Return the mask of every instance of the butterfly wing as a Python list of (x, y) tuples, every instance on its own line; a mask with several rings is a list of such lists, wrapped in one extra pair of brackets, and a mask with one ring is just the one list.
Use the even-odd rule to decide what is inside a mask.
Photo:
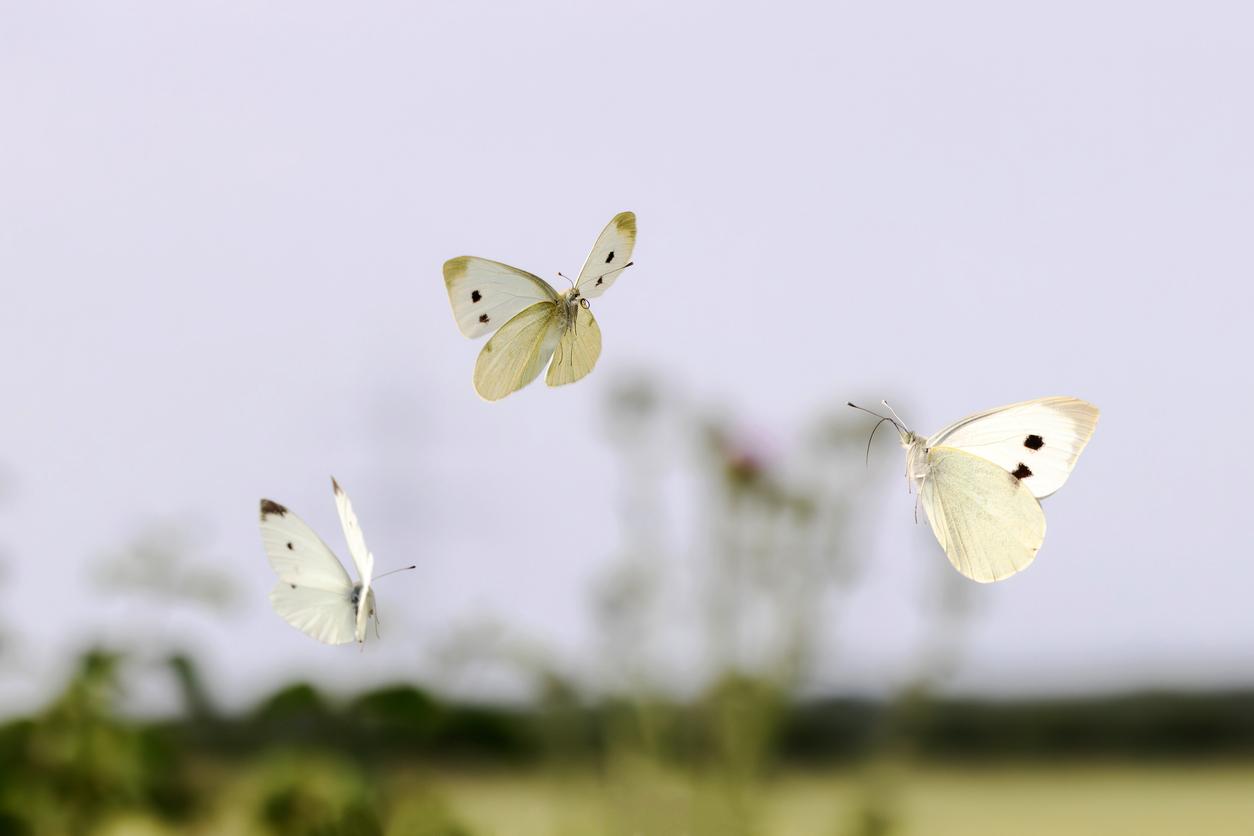
[(1045, 517), (1039, 503), (1025, 483), (989, 460), (962, 450), (943, 446), (928, 449), (929, 470), (920, 490), (921, 501), (933, 531), (953, 566), (965, 576), (982, 584), (1002, 580), (1026, 568), (1033, 560), (1042, 543), (1045, 532)]
[(268, 596), (275, 611), (290, 624), (315, 639), (328, 644), (346, 644), (359, 639), (353, 604), (350, 599), (351, 591), (344, 593), (290, 584), (281, 580)]
[[(374, 558), (367, 548), (357, 519), (348, 496), (332, 476), (333, 487), (338, 511), (351, 556), (357, 570), (361, 587), (359, 600), (370, 600), (370, 586), (373, 572)], [(355, 629), (356, 639), (359, 643), (364, 640), (370, 609), (367, 605), (357, 606)]]
[(337, 507), (351, 557), (357, 570), (361, 584), (365, 587), (369, 586), (372, 578), (374, 558), (367, 548), (357, 519), (348, 496), (332, 476), (333, 489)]
[(478, 338), (498, 328), (526, 308), (539, 302), (556, 302), (560, 299), (551, 286), (537, 276), (501, 263), (471, 256), (464, 256), (448, 260), (444, 265), (445, 282), (456, 321), (461, 332), (467, 337)]
[(601, 351), (601, 336), (599, 327), (589, 310), (580, 306), (576, 308), (576, 327), (565, 329), (558, 344), (546, 377), (546, 383), (551, 387), (575, 382), (589, 373), (595, 365)]
[(485, 346), (477, 360), (474, 375), (474, 384), (479, 395), (486, 400), (493, 401), (498, 400), (526, 385), (536, 378), (552, 356), (562, 335), (562, 318), (561, 303), (545, 301), (534, 304), (524, 309), (504, 324)]
[(622, 212), (615, 216), (600, 234), (580, 273), (576, 286), (582, 296), (588, 298), (596, 298), (606, 291), (626, 266), (630, 265), (636, 239), (636, 218), (633, 212)]
[(260, 523), (263, 545), (270, 563), (280, 580), (269, 596), (274, 609), (286, 621), (319, 641), (334, 644), (347, 643), (355, 639), (355, 609), (352, 602), (353, 584), (343, 566), (330, 549), (313, 530), (288, 509), (272, 501), (263, 499), (260, 506)]
[(929, 448), (940, 446), (956, 448), (993, 462), (1006, 471), (1017, 475), (1036, 498), (1046, 497), (1058, 490), (1066, 481), (1094, 431), (1100, 411), (1090, 403), (1071, 397), (1049, 397), (1000, 407), (962, 419), (931, 436), (926, 443)]

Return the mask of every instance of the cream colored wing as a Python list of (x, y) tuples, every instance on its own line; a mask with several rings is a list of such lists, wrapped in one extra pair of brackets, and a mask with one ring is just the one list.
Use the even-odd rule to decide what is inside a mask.
[(354, 613), (355, 608), (351, 600), (351, 589), (347, 592), (337, 592), (294, 584), (280, 580), (268, 597), (275, 611), (290, 624), (318, 641), (330, 644), (346, 644), (364, 638), (364, 630), (359, 634)]
[(1079, 456), (1092, 436), (1099, 417), (1099, 411), (1093, 404), (1071, 397), (1049, 397), (1000, 407), (965, 418), (937, 432), (927, 440), (928, 448), (942, 446), (956, 448), (994, 462), (1008, 472), (1018, 475), (1036, 498), (1043, 498), (1058, 490), (1068, 478)]
[(621, 212), (612, 219), (599, 236), (580, 273), (576, 286), (582, 296), (588, 298), (596, 298), (607, 290), (625, 268), (630, 265), (636, 239), (636, 218), (633, 212)]
[(346, 601), (353, 587), (352, 581), (337, 557), (309, 526), (284, 506), (263, 498), (260, 503), (260, 526), (264, 549), (273, 569), (281, 581), (344, 595)]
[(485, 346), (477, 360), (474, 375), (475, 389), (483, 399), (491, 401), (498, 400), (526, 385), (536, 378), (552, 356), (561, 336), (562, 320), (561, 303), (541, 302), (524, 309), (503, 325)]
[(351, 557), (356, 567), (361, 585), (368, 588), (372, 579), (374, 560), (366, 546), (362, 532), (348, 496), (332, 476), (333, 489), (337, 507)]
[(601, 351), (601, 335), (599, 327), (589, 310), (581, 306), (576, 308), (577, 312), (575, 328), (567, 328), (562, 335), (546, 377), (546, 383), (551, 387), (575, 382), (589, 373), (596, 363)]
[(343, 566), (326, 544), (296, 515), (278, 503), (263, 498), (260, 505), (260, 520), (263, 545), (270, 563), (279, 579), (269, 597), (275, 611), (291, 625), (320, 641), (330, 644), (341, 644), (353, 641), (357, 634), (355, 606), (353, 602), (354, 586)]
[(556, 302), (560, 299), (551, 286), (537, 276), (501, 263), (471, 256), (464, 256), (448, 260), (443, 267), (446, 287), (458, 327), (466, 337), (478, 338), (499, 328), (522, 310), (538, 302)]
[(1045, 530), (1045, 517), (1039, 503), (1025, 484), (991, 461), (955, 448), (939, 447), (928, 450), (929, 469), (921, 489), (921, 501), (934, 533), (954, 567), (964, 576), (982, 583), (1002, 580), (1026, 568), (1033, 560), (1043, 541)]

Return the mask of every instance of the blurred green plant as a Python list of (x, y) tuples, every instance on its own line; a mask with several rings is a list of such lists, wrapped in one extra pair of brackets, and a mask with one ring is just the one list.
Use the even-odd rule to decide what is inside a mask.
[(87, 652), (62, 694), (37, 716), (0, 727), (0, 810), (17, 832), (88, 834), (97, 823), (122, 810), (147, 810), (174, 821), (184, 818), (192, 811), (194, 798), (183, 778), (181, 754), (159, 728), (122, 721), (115, 708), (120, 694), (120, 656), (104, 651)]

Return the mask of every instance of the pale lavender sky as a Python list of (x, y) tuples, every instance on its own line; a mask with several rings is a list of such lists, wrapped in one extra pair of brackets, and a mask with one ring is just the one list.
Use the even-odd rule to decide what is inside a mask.
[[(1254, 219), (1254, 16), (1243, 3), (872, 4), (862, 3), (457, 3), (6, 3), (0, 6), (0, 342), (5, 393), (0, 441), (4, 693), (23, 694), (52, 681), (87, 635), (125, 639), (159, 627), (203, 651), (221, 696), (245, 700), (297, 673), (346, 690), (417, 666), (436, 634), (486, 613), (576, 659), (591, 654), (587, 591), (619, 547), (616, 463), (599, 426), (607, 386), (633, 369), (660, 369), (691, 403), (728, 404), (785, 450), (812, 414), (852, 398), (896, 397), (924, 433), (980, 408), (1050, 394), (1077, 394), (1102, 407), (1102, 422), (1072, 481), (1045, 504), (1050, 530), (1037, 564), (1012, 582), (973, 589), (976, 610), (956, 688), (1003, 692), (1254, 682), (1254, 618), (1245, 417), (1250, 414), (1251, 223)], [(639, 215), (637, 265), (595, 306), (605, 350), (592, 377), (559, 391), (537, 385), (494, 405), (479, 401), (469, 383), (478, 345), (460, 337), (448, 308), (439, 265), (459, 253), (501, 259), (544, 276), (576, 271), (600, 226), (623, 208)], [(297, 511), (343, 553), (327, 477), (333, 472), (350, 491), (380, 568), (416, 561), (421, 569), (379, 591), (386, 636), (365, 652), (320, 646), (280, 622), (265, 602), (272, 580), (255, 528), (257, 498), (268, 495)], [(834, 632), (829, 683), (880, 690), (900, 681), (923, 637), (922, 590), (946, 561), (900, 484), (901, 453), (880, 438), (866, 480), (877, 510), (864, 581)], [(244, 604), (230, 615), (156, 611), (102, 594), (91, 581), (92, 563), (151, 523), (183, 520), (206, 558), (237, 579)]]

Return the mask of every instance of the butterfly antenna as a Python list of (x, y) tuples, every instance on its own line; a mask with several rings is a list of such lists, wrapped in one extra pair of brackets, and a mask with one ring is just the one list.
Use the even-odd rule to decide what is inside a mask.
[(558, 271), (557, 275), (568, 282), (573, 288), (575, 286), (575, 282), (568, 277), (564, 274)]
[(891, 417), (882, 415), (881, 414), (849, 402), (846, 404), (851, 407), (867, 413), (882, 420), (890, 421), (900, 434), (904, 436), (908, 431), (896, 416)]
[(388, 571), (379, 575), (375, 576), (373, 580), (377, 580), (383, 577), (404, 571), (416, 569), (416, 564)]
[(883, 406), (888, 409), (894, 420), (894, 423), (908, 432), (908, 429), (885, 399), (882, 401)]
[(869, 471), (869, 454), (875, 433), (880, 425), (885, 422), (891, 422), (891, 419), (886, 417), (881, 417), (877, 422), (872, 431), (868, 439), (865, 458), (865, 466)]

